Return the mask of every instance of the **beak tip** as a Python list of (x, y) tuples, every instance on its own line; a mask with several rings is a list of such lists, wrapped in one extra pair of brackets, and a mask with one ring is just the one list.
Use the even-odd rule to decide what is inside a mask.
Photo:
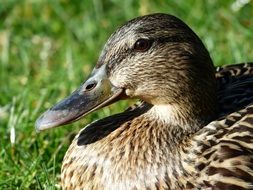
[(43, 115), (37, 119), (35, 123), (35, 128), (37, 133), (38, 133), (48, 128), (49, 128), (48, 123), (45, 123), (45, 120), (43, 120)]
[(52, 128), (59, 125), (57, 123), (56, 121), (57, 121), (56, 119), (58, 118), (55, 118), (53, 112), (49, 110), (47, 111), (43, 114), (36, 120), (35, 125), (36, 132), (40, 132), (50, 128)]
[(71, 121), (73, 116), (72, 114), (73, 112), (75, 116), (75, 112), (74, 111), (70, 112), (69, 110), (57, 110), (51, 109), (47, 111), (38, 118), (35, 123), (35, 128), (37, 132), (39, 132), (52, 128), (62, 125), (66, 124), (70, 119)]

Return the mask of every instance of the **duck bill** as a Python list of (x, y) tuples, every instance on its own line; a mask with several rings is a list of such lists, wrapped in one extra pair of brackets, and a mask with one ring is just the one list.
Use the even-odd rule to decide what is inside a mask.
[(94, 69), (92, 73), (90, 78), (83, 84), (82, 84), (80, 88), (75, 91), (69, 96), (58, 103), (47, 111), (37, 119), (36, 123), (36, 127), (37, 131), (40, 131), (59, 126), (71, 123), (94, 111), (99, 109), (112, 103), (122, 98), (123, 93), (123, 89), (113, 86), (106, 75), (106, 70), (104, 65), (98, 69)]

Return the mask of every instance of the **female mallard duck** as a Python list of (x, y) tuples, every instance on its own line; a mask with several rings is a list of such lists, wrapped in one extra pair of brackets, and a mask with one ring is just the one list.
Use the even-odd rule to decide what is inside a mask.
[(196, 189), (253, 189), (253, 65), (249, 64), (221, 67), (216, 72), (208, 52), (199, 38), (188, 26), (176, 17), (165, 14), (154, 14), (133, 19), (121, 27), (110, 37), (103, 50), (96, 66), (89, 78), (78, 90), (42, 115), (37, 121), (36, 126), (38, 130), (42, 130), (66, 124), (79, 119), (85, 115), (121, 99), (134, 98), (142, 100), (141, 104), (122, 113), (111, 116), (92, 123), (83, 129), (73, 141), (64, 158), (61, 177), (63, 189), (108, 190), (115, 190)]

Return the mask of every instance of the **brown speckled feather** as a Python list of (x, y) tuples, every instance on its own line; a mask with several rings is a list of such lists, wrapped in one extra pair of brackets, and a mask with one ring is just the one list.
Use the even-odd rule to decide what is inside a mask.
[(140, 99), (142, 103), (121, 113), (96, 121), (80, 131), (71, 144), (63, 160), (61, 179), (63, 189), (106, 190), (175, 190), (204, 189), (227, 190), (253, 189), (253, 68), (253, 64), (242, 64), (220, 67), (215, 70), (209, 54), (204, 45), (195, 33), (183, 22), (174, 16), (159, 13), (136, 18), (130, 21), (114, 32), (105, 45), (95, 68), (87, 81), (69, 97), (59, 103), (44, 114), (37, 122), (37, 129), (42, 130), (71, 122), (80, 118), (84, 115), (120, 99), (131, 98)]
[(198, 174), (195, 180), (199, 187), (213, 187), (213, 189), (253, 189), (253, 124), (252, 126), (253, 118), (253, 103), (240, 111), (237, 111), (225, 117), (224, 119), (212, 122), (196, 134), (193, 139), (194, 152), (197, 156), (195, 162), (196, 163), (195, 167)]
[[(141, 188), (136, 185), (137, 189), (186, 189), (211, 187), (214, 189), (253, 189), (253, 105), (247, 106), (248, 101), (240, 101), (241, 95), (235, 93), (231, 94), (225, 90), (237, 92), (241, 89), (240, 83), (244, 84), (243, 88), (249, 88), (253, 85), (252, 64), (248, 64), (247, 67), (251, 72), (240, 72), (234, 73), (234, 69), (245, 68), (245, 65), (239, 65), (219, 68), (216, 74), (220, 89), (219, 94), (224, 96), (219, 98), (222, 104), (223, 116), (227, 111), (231, 112), (231, 109), (227, 110), (227, 106), (233, 107), (234, 112), (225, 116), (221, 119), (212, 122), (183, 143), (182, 150), (176, 153), (174, 159), (164, 158), (171, 161), (167, 163), (171, 168), (163, 173), (160, 179), (155, 175), (153, 170), (148, 170), (155, 177), (154, 187), (150, 183), (142, 184)], [(111, 189), (128, 189), (128, 182), (124, 185), (113, 188), (113, 180), (120, 182), (121, 177), (125, 180), (123, 175), (131, 175), (131, 169), (141, 168), (143, 169), (150, 167), (144, 162), (144, 158), (150, 164), (154, 163), (157, 158), (161, 163), (162, 151), (159, 151), (160, 156), (155, 154), (150, 147), (143, 147), (146, 140), (150, 143), (149, 146), (161, 146), (167, 140), (159, 136), (159, 130), (155, 140), (137, 136), (140, 126), (147, 125), (147, 133), (155, 132), (147, 119), (139, 116), (148, 111), (152, 106), (142, 102), (140, 105), (120, 114), (108, 117), (93, 123), (86, 127), (74, 140), (65, 157), (62, 169), (63, 174), (62, 177), (63, 187), (70, 189), (81, 187), (84, 189), (105, 189), (111, 185)], [(105, 169), (103, 165), (109, 160), (114, 163), (114, 167)], [(121, 176), (114, 179), (113, 175), (123, 169)], [(105, 180), (101, 185), (101, 178), (109, 177), (107, 186)], [(104, 142), (107, 137), (111, 139), (109, 145)], [(228, 98), (231, 101), (225, 105), (223, 100)], [(114, 138), (121, 135), (120, 140), (114, 142)], [(245, 94), (245, 99), (248, 95), (251, 97), (252, 90), (249, 94)], [(135, 184), (134, 176), (130, 184)], [(124, 133), (129, 136), (125, 140)], [(137, 160), (144, 163), (138, 165)], [(93, 157), (89, 154), (94, 151)], [(151, 124), (159, 125), (152, 121)], [(118, 146), (118, 150), (112, 148)], [(99, 159), (101, 164), (96, 163)], [(134, 168), (131, 168), (131, 163), (133, 164)], [(92, 171), (92, 174), (85, 176)], [(123, 144), (124, 140), (128, 143)], [(160, 168), (157, 166), (152, 169)], [(182, 169), (182, 173), (178, 172)], [(114, 172), (109, 172), (110, 169)], [(134, 134), (135, 136), (129, 137)]]
[(228, 66), (217, 67), (216, 78), (217, 78), (217, 82), (219, 87), (218, 96), (220, 108), (220, 115), (224, 115), (230, 112), (230, 113), (244, 107), (248, 104), (252, 102), (253, 102), (253, 84), (252, 80), (253, 70), (253, 63), (241, 63), (243, 64), (226, 65)]

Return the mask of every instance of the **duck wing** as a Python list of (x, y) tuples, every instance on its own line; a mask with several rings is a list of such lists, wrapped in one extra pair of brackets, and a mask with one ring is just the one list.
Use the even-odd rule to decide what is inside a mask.
[(197, 186), (220, 190), (243, 189), (253, 189), (253, 104), (250, 104), (245, 108), (230, 114), (220, 120), (214, 121), (209, 124), (196, 134), (194, 140), (198, 146), (193, 148), (195, 152), (199, 152), (198, 157), (195, 161), (196, 165), (196, 170), (198, 174), (195, 179), (198, 185)]
[(220, 110), (220, 116), (223, 116), (243, 108), (249, 104), (253, 102), (253, 63), (243, 63), (245, 64), (226, 65), (228, 66), (217, 67), (216, 71), (216, 75), (218, 88), (218, 99)]
[(192, 141), (196, 142), (197, 146), (193, 148), (198, 157), (196, 160), (196, 170), (198, 171), (198, 175), (195, 179), (199, 187), (203, 188), (203, 187), (220, 190), (237, 189), (253, 189), (253, 63), (248, 63), (244, 64), (239, 64), (221, 67), (218, 67), (216, 75), (219, 88), (218, 94), (221, 111), (219, 119), (212, 122), (197, 132)]

